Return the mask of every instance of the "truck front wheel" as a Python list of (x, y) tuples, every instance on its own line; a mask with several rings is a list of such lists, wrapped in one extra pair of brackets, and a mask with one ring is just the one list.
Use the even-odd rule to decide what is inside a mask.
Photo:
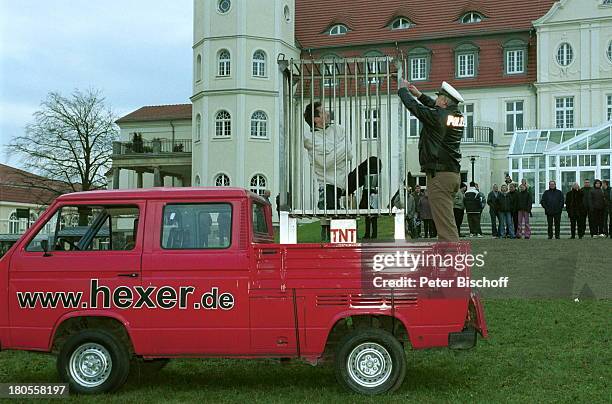
[(406, 368), (405, 353), (401, 344), (393, 335), (386, 331), (376, 328), (371, 329), (358, 329), (347, 335), (339, 345), (335, 361), (336, 375), (339, 382), (351, 390), (363, 394), (373, 395), (393, 391), (400, 387), (405, 376)]
[(61, 349), (57, 361), (58, 372), (62, 380), (69, 383), (71, 391), (83, 394), (93, 394), (111, 392), (116, 390), (124, 384), (129, 374), (130, 360), (129, 352), (123, 343), (111, 333), (104, 330), (85, 330), (68, 338)]

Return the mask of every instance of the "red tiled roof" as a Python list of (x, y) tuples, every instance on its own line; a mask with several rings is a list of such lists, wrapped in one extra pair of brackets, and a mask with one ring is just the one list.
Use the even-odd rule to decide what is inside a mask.
[(70, 192), (71, 190), (68, 184), (58, 181), (50, 180), (46, 178), (21, 170), (6, 165), (0, 164), (0, 202), (9, 202), (24, 203), (40, 205), (46, 205), (50, 203), (60, 194)]
[(192, 104), (179, 104), (175, 105), (145, 106), (117, 120), (116, 123), (118, 124), (130, 122), (168, 120), (181, 120), (192, 119)]
[[(370, 0), (297, 0), (296, 5), (296, 37), (302, 49), (313, 49), (330, 47), (400, 42), (440, 38), (458, 37), (516, 31), (525, 31), (532, 28), (532, 22), (545, 14), (556, 0), (518, 0), (510, 1), (488, 0), (381, 0), (374, 2)], [(405, 13), (417, 25), (405, 30), (392, 30), (388, 28), (388, 22), (393, 16), (397, 16), (398, 12)], [(325, 33), (331, 24), (340, 19), (351, 21), (350, 30), (346, 35), (330, 36)], [(459, 16), (468, 11), (478, 11), (487, 17), (482, 22), (473, 24), (462, 24), (458, 22)]]
[[(503, 43), (510, 39), (505, 35), (489, 36), (468, 41), (479, 48), (479, 58), (476, 77), (459, 79), (455, 77), (455, 47), (464, 42), (458, 39), (432, 42), (423, 41), (399, 46), (399, 51), (406, 55), (412, 49), (424, 47), (432, 54), (430, 70), (427, 81), (421, 81), (413, 83), (421, 90), (430, 91), (439, 88), (442, 81), (447, 81), (459, 89), (484, 88), (496, 86), (512, 86), (536, 82), (536, 48), (535, 37), (529, 37), (528, 33), (523, 33), (511, 36), (512, 39), (519, 39), (527, 43), (527, 65), (525, 74), (509, 75), (504, 74), (504, 56)], [(348, 49), (332, 52), (340, 57), (353, 58), (363, 57), (363, 50), (358, 48), (346, 48)], [(395, 56), (398, 51), (394, 46), (381, 46), (376, 49), (385, 55)], [(312, 53), (314, 60), (330, 54), (328, 50), (319, 50)], [(304, 87), (305, 94), (310, 95), (310, 81), (306, 80)], [(308, 78), (310, 73), (309, 65), (304, 65), (305, 77)], [(392, 85), (397, 86), (394, 77), (395, 69), (391, 68)], [(335, 89), (337, 94), (343, 94), (345, 88), (341, 86)], [(327, 88), (325, 97), (330, 97), (333, 89)], [(386, 91), (386, 83), (384, 79), (380, 91)], [(353, 65), (349, 65), (349, 72), (354, 73)], [(315, 88), (315, 95), (319, 97), (319, 91)], [(299, 84), (296, 91), (301, 91)], [(366, 91), (364, 86), (361, 91)], [(374, 90), (372, 85), (370, 92)], [(321, 85), (317, 80), (316, 84)]]

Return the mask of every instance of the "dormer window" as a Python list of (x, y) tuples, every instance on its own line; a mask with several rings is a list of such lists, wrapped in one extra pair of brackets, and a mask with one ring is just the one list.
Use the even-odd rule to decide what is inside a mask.
[(347, 26), (343, 24), (337, 24), (332, 26), (329, 30), (329, 36), (345, 35), (349, 30)]
[(461, 17), (460, 20), (461, 23), (464, 24), (478, 23), (482, 21), (484, 17), (479, 13), (475, 12), (468, 12)]
[(397, 18), (391, 23), (390, 28), (394, 30), (397, 30), (406, 29), (410, 28), (413, 24), (409, 19), (402, 17), (398, 17), (400, 18)]

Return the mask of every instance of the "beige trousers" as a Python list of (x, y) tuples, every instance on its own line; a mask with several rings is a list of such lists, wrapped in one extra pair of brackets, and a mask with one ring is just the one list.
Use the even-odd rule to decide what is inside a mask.
[(460, 174), (453, 172), (436, 172), (434, 176), (427, 174), (427, 188), (431, 209), (432, 215), (438, 234), (438, 240), (454, 242), (459, 241), (453, 210), (453, 202), (454, 196), (459, 189), (460, 181)]

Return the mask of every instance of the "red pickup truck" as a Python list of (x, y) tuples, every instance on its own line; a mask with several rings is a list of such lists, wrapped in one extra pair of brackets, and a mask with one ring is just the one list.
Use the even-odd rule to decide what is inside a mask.
[[(327, 359), (334, 360), (338, 381), (356, 392), (375, 394), (394, 390), (402, 384), (406, 368), (405, 349), (438, 347), (467, 348), (475, 346), (477, 331), (485, 338), (487, 333), (481, 302), (474, 293), (456, 295), (440, 294), (439, 284), (422, 293), (425, 288), (405, 284), (408, 276), (387, 283), (366, 270), (375, 253), (405, 251), (435, 251), (437, 243), (390, 245), (274, 244), (270, 204), (251, 192), (233, 188), (160, 188), (141, 190), (99, 191), (61, 195), (0, 261), (0, 349), (57, 353), (57, 371), (76, 393), (98, 393), (116, 390), (124, 384), (131, 366), (138, 362), (161, 367), (169, 358), (194, 357), (267, 358), (298, 359), (315, 364)], [(411, 275), (419, 272), (415, 269), (396, 269), (395, 275)], [(458, 243), (456, 251), (469, 251), (469, 243)], [(377, 282), (377, 290), (364, 286), (364, 280)], [(469, 276), (469, 266), (462, 273)]]

